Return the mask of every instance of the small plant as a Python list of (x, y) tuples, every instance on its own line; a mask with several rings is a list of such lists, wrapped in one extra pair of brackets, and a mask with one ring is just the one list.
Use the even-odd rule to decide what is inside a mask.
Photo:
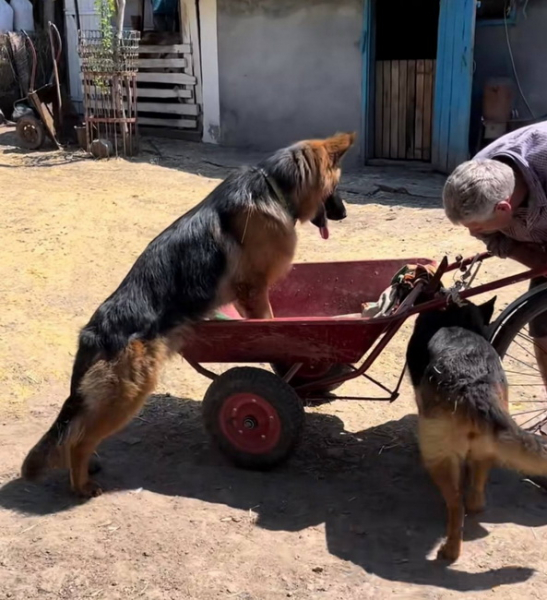
[(100, 29), (102, 36), (105, 49), (112, 50), (112, 22), (117, 9), (116, 0), (95, 0), (95, 11), (99, 14), (100, 24)]

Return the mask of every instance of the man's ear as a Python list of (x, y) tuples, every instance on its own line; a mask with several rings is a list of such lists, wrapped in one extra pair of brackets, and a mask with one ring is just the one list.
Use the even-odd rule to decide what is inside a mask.
[(512, 207), (509, 200), (503, 200), (505, 201), (498, 202), (495, 207), (496, 212), (497, 211), (504, 212), (504, 213), (512, 211)]

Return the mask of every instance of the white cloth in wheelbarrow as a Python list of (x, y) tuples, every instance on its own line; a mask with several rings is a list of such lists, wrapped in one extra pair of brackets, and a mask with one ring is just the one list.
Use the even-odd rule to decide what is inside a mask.
[(418, 281), (424, 280), (428, 283), (433, 279), (437, 267), (433, 264), (424, 265), (418, 264), (408, 264), (403, 267), (393, 276), (390, 286), (383, 291), (378, 301), (366, 303), (362, 304), (362, 308), (360, 316), (363, 318), (382, 317), (392, 314), (413, 289)]

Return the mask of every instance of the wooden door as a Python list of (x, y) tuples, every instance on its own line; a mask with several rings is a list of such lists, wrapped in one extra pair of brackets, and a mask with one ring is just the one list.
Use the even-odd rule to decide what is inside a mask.
[(431, 161), (433, 95), (434, 87), (435, 60), (393, 60), (393, 61), (376, 61), (375, 110), (375, 157), (380, 158)]

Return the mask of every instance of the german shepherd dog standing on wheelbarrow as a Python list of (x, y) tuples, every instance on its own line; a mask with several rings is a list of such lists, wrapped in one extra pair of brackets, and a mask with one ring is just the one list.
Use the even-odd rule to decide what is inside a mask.
[(341, 175), (340, 162), (354, 141), (354, 134), (338, 134), (327, 139), (303, 141), (278, 151), (257, 166), (239, 169), (222, 182), (207, 198), (172, 224), (148, 245), (114, 293), (101, 304), (81, 332), (70, 385), (70, 394), (53, 425), (26, 457), (22, 467), (23, 478), (35, 479), (49, 468), (69, 468), (72, 488), (79, 496), (88, 498), (101, 494), (101, 488), (88, 475), (90, 459), (99, 443), (126, 425), (141, 407), (156, 385), (160, 368), (168, 356), (182, 351), (193, 324), (221, 306), (233, 302), (245, 318), (272, 318), (268, 289), (290, 269), (297, 242), (295, 224), (310, 221), (319, 227), (323, 238), (328, 237), (327, 219), (338, 220), (345, 218), (345, 208), (336, 190)]

